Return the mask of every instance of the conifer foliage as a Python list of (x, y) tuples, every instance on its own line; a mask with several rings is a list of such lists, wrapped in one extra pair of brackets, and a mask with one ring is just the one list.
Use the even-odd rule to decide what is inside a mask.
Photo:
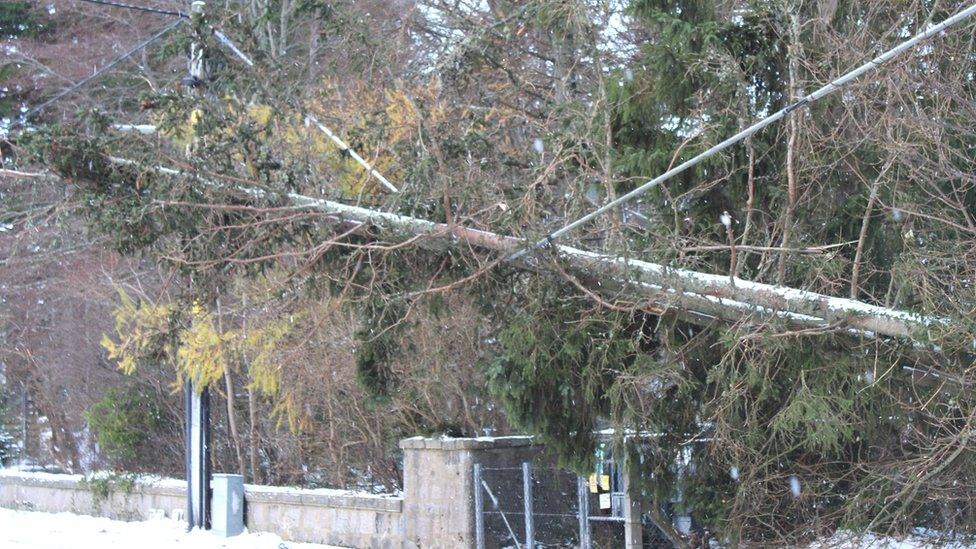
[[(850, 330), (845, 320), (803, 329), (768, 311), (749, 310), (732, 323), (690, 314), (665, 298), (650, 302), (597, 277), (582, 278), (547, 249), (535, 251), (525, 270), (445, 235), (462, 226), (535, 240), (784, 106), (964, 6), (961, 1), (663, 0), (532, 0), (475, 7), (418, 1), (408, 16), (366, 2), (314, 3), (269, 12), (229, 32), (258, 61), (253, 69), (227, 58), (203, 95), (162, 88), (145, 92), (161, 134), (150, 138), (115, 133), (99, 113), (34, 132), (32, 151), (67, 179), (92, 225), (122, 252), (146, 254), (187, 282), (174, 302), (151, 308), (122, 295), (116, 332), (104, 346), (126, 371), (144, 359), (166, 357), (179, 375), (215, 385), (241, 374), (297, 432), (320, 420), (304, 386), (288, 378), (290, 350), (329, 346), (323, 333), (345, 333), (364, 398), (358, 410), (387, 410), (399, 422), (369, 429), (387, 443), (408, 430), (476, 434), (479, 428), (510, 424), (539, 436), (569, 465), (583, 471), (593, 463), (596, 429), (615, 428), (617, 448), (639, 466), (650, 516), (681, 545), (662, 510), (685, 508), (702, 525), (698, 541), (777, 543), (802, 541), (840, 528), (902, 533), (916, 527), (976, 535), (976, 401), (972, 398), (976, 261), (976, 93), (973, 21), (950, 30), (824, 100), (795, 110), (790, 117), (566, 237), (567, 243), (603, 253), (832, 295), (944, 319), (910, 342)], [(445, 223), (445, 234), (417, 237), (395, 224), (363, 224), (295, 207), (292, 192)], [(346, 142), (398, 184), (400, 192), (390, 193), (304, 121), (308, 112), (342, 131)], [(502, 422), (491, 411), (496, 403), (506, 411)]]

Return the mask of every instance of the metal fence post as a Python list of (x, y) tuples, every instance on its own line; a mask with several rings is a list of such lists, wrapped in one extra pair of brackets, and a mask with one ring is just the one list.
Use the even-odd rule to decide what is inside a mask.
[(591, 549), (589, 522), (589, 503), (587, 491), (588, 488), (586, 479), (583, 477), (578, 477), (578, 509), (579, 527), (580, 549)]
[(522, 466), (525, 524), (525, 542), (524, 546), (530, 549), (535, 549), (535, 538), (533, 510), (533, 485), (531, 463), (527, 462), (523, 462)]
[(482, 474), (481, 464), (475, 463), (473, 467), (474, 494), (475, 514), (475, 525), (476, 549), (485, 549), (484, 507), (483, 501)]

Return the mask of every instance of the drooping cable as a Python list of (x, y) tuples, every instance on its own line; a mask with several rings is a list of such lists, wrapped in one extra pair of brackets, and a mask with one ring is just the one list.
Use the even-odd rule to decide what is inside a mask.
[(737, 143), (749, 137), (800, 108), (812, 103), (833, 92), (866, 73), (877, 68), (923, 41), (976, 14), (976, 3), (953, 16), (901, 43), (857, 68), (830, 82), (819, 89), (734, 135), (718, 144), (597, 209), (552, 232), (534, 244), (511, 255), (509, 261), (518, 258), (531, 251), (548, 245), (557, 239), (599, 216), (657, 187), (664, 182)]
[(187, 18), (190, 16), (184, 12), (167, 10), (118, 2), (114, 2), (106, 0), (79, 0), (88, 3), (116, 7), (136, 11), (172, 16), (183, 18)]
[(142, 50), (161, 38), (182, 23), (185, 19), (177, 19), (147, 39), (141, 42), (87, 77), (77, 82), (50, 98), (29, 110), (12, 123), (8, 130), (21, 126), (32, 117), (57, 101), (81, 88), (113, 68), (136, 53)]

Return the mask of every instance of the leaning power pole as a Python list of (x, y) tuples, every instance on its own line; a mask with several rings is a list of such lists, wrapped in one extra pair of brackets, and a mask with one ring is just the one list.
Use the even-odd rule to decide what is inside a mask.
[[(209, 391), (206, 386), (198, 386), (189, 375), (184, 385), (185, 397), (185, 426), (186, 444), (185, 449), (187, 480), (187, 519), (188, 529), (210, 529), (210, 482), (211, 478), (210, 457), (210, 414)], [(183, 82), (191, 95), (197, 99), (198, 108), (202, 107), (206, 83), (209, 78), (208, 57), (205, 50), (206, 44), (206, 3), (198, 0), (192, 3), (190, 15), (193, 37), (188, 56), (188, 75)], [(193, 135), (185, 153), (190, 157), (195, 151)]]

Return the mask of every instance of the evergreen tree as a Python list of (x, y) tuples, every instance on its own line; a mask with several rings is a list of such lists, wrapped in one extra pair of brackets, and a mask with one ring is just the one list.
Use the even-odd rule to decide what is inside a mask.
[[(632, 453), (646, 483), (647, 507), (662, 530), (670, 531), (663, 509), (676, 504), (691, 510), (711, 537), (730, 542), (793, 543), (839, 528), (904, 532), (919, 526), (965, 534), (976, 533), (973, 433), (976, 401), (971, 397), (976, 230), (972, 26), (958, 28), (821, 102), (794, 110), (789, 119), (714, 157), (628, 206), (644, 223), (598, 221), (565, 240), (580, 246), (680, 267), (857, 299), (945, 319), (908, 342), (852, 330), (843, 314), (807, 330), (768, 310), (748, 310), (732, 324), (672, 306), (667, 288), (652, 302), (637, 301), (603, 279), (582, 279), (544, 250), (528, 264), (544, 273), (517, 271), (482, 251), (442, 244), (464, 227), (487, 228), (537, 238), (610, 196), (629, 189), (791, 102), (963, 5), (925, 0), (870, 2), (635, 0), (628, 5), (638, 48), (633, 56), (599, 53), (594, 3), (581, 2), (496, 3), (482, 26), (458, 11), (437, 24), (453, 24), (464, 39), (416, 54), (397, 79), (331, 84), (344, 91), (342, 106), (328, 110), (328, 95), (294, 93), (275, 84), (313, 69), (279, 61), (289, 51), (273, 33), (255, 40), (268, 59), (251, 74), (228, 63), (203, 100), (165, 91), (152, 96), (166, 139), (139, 141), (111, 134), (105, 117), (93, 116), (80, 128), (51, 128), (38, 135), (44, 160), (77, 184), (91, 220), (123, 253), (150, 251), (194, 282), (184, 299), (210, 302), (239, 277), (257, 277), (281, 265), (291, 273), (286, 293), (331, 293), (362, 314), (356, 331), (358, 378), (377, 403), (389, 402), (411, 379), (390, 365), (414, 350), (420, 309), (434, 323), (444, 311), (442, 295), (463, 287), (477, 304), (483, 374), (513, 423), (540, 436), (581, 472), (593, 462), (595, 427), (616, 426), (618, 451)], [(405, 238), (395, 226), (363, 226), (297, 212), (287, 197), (292, 191), (445, 222), (438, 235)], [(304, 109), (320, 109), (348, 123), (349, 140), (406, 181), (402, 194), (386, 195), (300, 123)], [(202, 308), (203, 322), (179, 322), (168, 340), (222, 343)], [(188, 180), (149, 167), (189, 146)], [(369, 41), (365, 27), (336, 25), (344, 39)], [(121, 150), (134, 162), (123, 166), (109, 160)], [(411, 423), (423, 430), (439, 423), (419, 416)], [(226, 367), (215, 365), (206, 380), (215, 382)]]

